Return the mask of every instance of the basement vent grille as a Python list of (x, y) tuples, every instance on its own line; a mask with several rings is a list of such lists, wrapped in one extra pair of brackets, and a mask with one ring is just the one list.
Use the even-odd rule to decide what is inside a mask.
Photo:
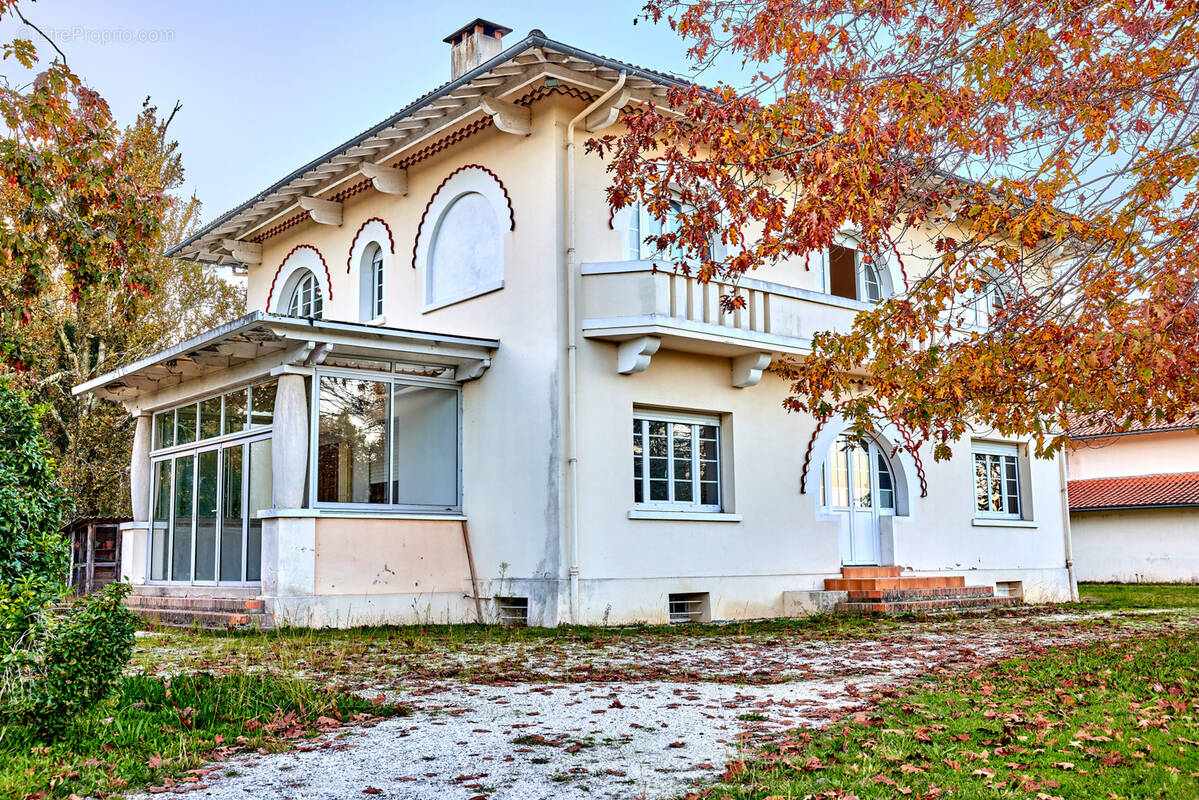
[(1012, 597), (1023, 598), (1023, 592), (1022, 581), (1002, 581), (995, 584), (995, 595), (998, 597)]
[(529, 602), (527, 597), (496, 597), (498, 624), (507, 627), (526, 627), (528, 623)]
[(669, 594), (668, 599), (669, 623), (675, 624), (710, 621), (709, 593), (691, 593)]

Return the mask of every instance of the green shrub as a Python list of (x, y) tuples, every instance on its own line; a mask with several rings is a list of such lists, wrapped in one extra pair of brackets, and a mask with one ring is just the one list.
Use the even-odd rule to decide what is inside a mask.
[(12, 652), (0, 716), (29, 726), (45, 736), (52, 736), (74, 717), (87, 713), (111, 694), (132, 654), (137, 618), (121, 602), (131, 589), (127, 584), (115, 583), (72, 606), (61, 615), (44, 615), (41, 623), (31, 633), (26, 647)]
[(25, 637), (39, 612), (63, 593), (69, 565), (69, 547), (60, 527), (70, 508), (69, 497), (57, 483), (53, 462), (47, 455), (38, 422), (39, 414), (19, 393), (13, 391), (5, 380), (0, 379), (0, 652), (8, 653)]

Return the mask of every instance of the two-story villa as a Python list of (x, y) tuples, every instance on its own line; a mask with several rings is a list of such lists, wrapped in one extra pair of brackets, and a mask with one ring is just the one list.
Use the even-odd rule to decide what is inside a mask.
[[(450, 37), (452, 80), (370, 129), (313, 160), (170, 250), (173, 256), (248, 267), (248, 315), (76, 389), (122, 402), (138, 422), (131, 466), (135, 521), (126, 527), (123, 571), (144, 607), (260, 608), (277, 623), (327, 625), (520, 619), (539, 625), (775, 616), (802, 612), (831, 602), (989, 605), (1020, 596), (1031, 601), (1065, 600), (1072, 594), (1061, 462), (1031, 459), (1026, 443), (985, 435), (962, 443), (948, 462), (894, 451), (895, 431), (878, 430), (870, 443), (849, 445), (841, 430), (781, 410), (788, 387), (767, 369), (782, 354), (804, 355), (814, 332), (849, 325), (856, 312), (893, 290), (899, 271), (862, 264), (851, 231), (809, 271), (801, 264), (780, 264), (740, 282), (747, 308), (722, 314), (717, 298), (730, 287), (687, 278), (643, 242), (655, 223), (634, 207), (612, 215), (603, 192), (609, 179), (601, 158), (583, 153), (585, 140), (620, 124), (622, 111), (662, 100), (678, 79), (586, 52), (534, 32), (504, 50), (505, 28), (478, 19)], [(922, 242), (903, 244), (918, 259)]]

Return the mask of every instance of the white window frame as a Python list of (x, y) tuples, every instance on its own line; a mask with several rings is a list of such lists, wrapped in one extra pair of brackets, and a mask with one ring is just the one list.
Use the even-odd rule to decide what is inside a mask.
[(385, 277), (384, 260), (382, 247), (377, 243), (373, 243), (368, 251), (371, 256), (370, 263), (371, 319), (381, 319), (384, 315), (384, 293)]
[[(463, 482), (462, 472), (463, 420), (462, 385), (451, 379), (423, 378), (404, 376), (374, 371), (367, 371), (339, 368), (322, 368), (314, 371), (310, 388), (309, 409), (310, 407), (308, 504), (309, 508), (383, 513), (460, 514), (462, 506)], [(323, 376), (387, 383), (393, 387), (397, 385), (420, 385), (453, 390), (457, 393), (456, 500), (453, 506), (382, 503), (347, 503), (317, 501), (319, 457), (320, 380)], [(388, 426), (385, 446), (388, 494), (392, 491), (392, 463), (395, 431), (391, 421), (390, 399), (393, 388), (389, 393)]]
[[(845, 234), (840, 234), (834, 244), (854, 252), (855, 290), (857, 297), (852, 298), (858, 302), (874, 305), (888, 298), (891, 293), (888, 282), (884, 277), (884, 264), (877, 256), (868, 263), (864, 261), (859, 241)], [(829, 265), (830, 251), (826, 248), (816, 253), (817, 269), (817, 290), (826, 295), (831, 295), (831, 278)], [(877, 288), (878, 298), (869, 297), (868, 286), (872, 283)], [(874, 281), (867, 281), (868, 272)]]
[[(641, 465), (642, 502), (637, 502), (635, 492), (633, 508), (643, 510), (713, 512), (722, 512), (725, 498), (723, 447), (721, 417), (683, 412), (650, 411), (638, 408), (633, 411), (633, 423), (639, 425), (642, 438)], [(648, 422), (662, 422), (669, 425), (678, 424), (688, 425), (691, 429), (691, 441), (692, 501), (650, 501), (650, 479)], [(698, 426), (714, 426), (716, 433), (716, 464), (717, 504), (700, 503), (701, 493)], [(673, 498), (675, 490), (675, 457), (672, 446), (667, 461), (667, 483), (669, 496)], [(668, 434), (668, 442), (673, 442), (673, 434)]]
[[(1009, 443), (974, 441), (971, 446), (970, 477), (974, 492), (974, 500), (973, 505), (975, 517), (979, 519), (992, 519), (1015, 520), (1022, 519), (1027, 504), (1024, 496), (1022, 459), (1018, 445)], [(979, 490), (976, 473), (979, 456), (986, 458), (988, 476), (990, 467), (991, 459), (999, 459), (1002, 477), (1001, 495), (1003, 511), (979, 509)], [(1015, 467), (1015, 494), (1010, 493), (1006, 466), (1009, 459)], [(1009, 499), (1014, 496), (1016, 500), (1017, 509), (1015, 513), (1008, 511)], [(990, 501), (990, 494), (988, 490), (988, 506)]]

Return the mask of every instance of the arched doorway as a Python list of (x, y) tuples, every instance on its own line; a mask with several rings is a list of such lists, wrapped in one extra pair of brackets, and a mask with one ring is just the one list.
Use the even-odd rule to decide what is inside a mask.
[(895, 514), (895, 481), (890, 461), (881, 447), (872, 439), (856, 439), (847, 434), (840, 434), (830, 446), (821, 475), (821, 498), (825, 509), (839, 518), (839, 548), (843, 565), (879, 565), (882, 557), (880, 518)]

